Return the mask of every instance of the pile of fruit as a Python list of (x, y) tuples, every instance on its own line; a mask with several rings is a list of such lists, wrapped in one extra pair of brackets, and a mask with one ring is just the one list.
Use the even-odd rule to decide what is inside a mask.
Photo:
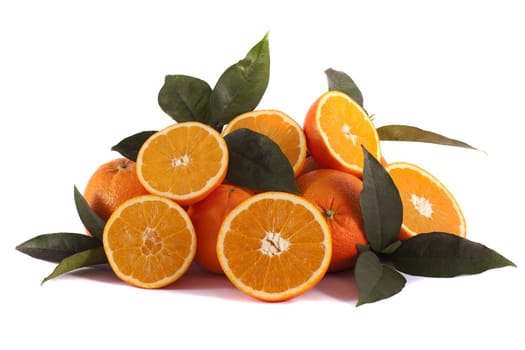
[(285, 300), (302, 294), (317, 284), (326, 274), (353, 269), (359, 293), (358, 305), (383, 299), (398, 293), (407, 282), (402, 273), (435, 277), (452, 277), (515, 264), (493, 250), (467, 239), (465, 219), (454, 196), (431, 174), (418, 166), (404, 162), (388, 163), (381, 153), (381, 140), (421, 141), (473, 148), (465, 143), (410, 126), (392, 125), (377, 128), (364, 108), (361, 92), (347, 74), (331, 69), (326, 71), (329, 87), (308, 109), (302, 126), (282, 111), (256, 109), (269, 81), (269, 44), (267, 35), (242, 60), (226, 69), (213, 89), (203, 80), (183, 75), (168, 75), (159, 93), (159, 106), (176, 121), (159, 131), (143, 131), (124, 139), (112, 148), (123, 156), (105, 163), (93, 173), (82, 195), (75, 186), (75, 202), (86, 233), (54, 233), (39, 235), (20, 244), (18, 250), (33, 257), (58, 263), (57, 267), (44, 281), (79, 268), (108, 263), (119, 278), (133, 286), (144, 288), (161, 288), (178, 280), (194, 262), (211, 273), (223, 274), (242, 292), (265, 301)]

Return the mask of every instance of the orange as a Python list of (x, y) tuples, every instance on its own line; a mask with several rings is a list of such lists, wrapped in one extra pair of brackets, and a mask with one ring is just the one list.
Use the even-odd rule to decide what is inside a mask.
[(304, 166), (300, 174), (298, 175), (302, 175), (314, 170), (320, 169), (323, 167), (310, 155), (308, 156), (307, 156), (305, 161)]
[(289, 299), (304, 293), (320, 281), (327, 271), (331, 257), (332, 247), (329, 228), (321, 212), (306, 199), (286, 192), (264, 192), (255, 195), (242, 202), (227, 215), (219, 232), (217, 244), (217, 254), (225, 275), (240, 290), (246, 294), (265, 301), (279, 301)]
[(226, 143), (220, 134), (209, 126), (199, 122), (180, 122), (167, 127), (150, 136), (140, 149), (137, 158), (137, 173), (139, 180), (150, 193), (170, 198), (182, 205), (188, 205), (196, 202), (204, 198), (216, 188), (225, 178), (228, 167), (228, 151)]
[(142, 185), (138, 179), (136, 172), (136, 163), (126, 158), (118, 158), (103, 164), (92, 174), (87, 183), (84, 192), (84, 197), (88, 204), (99, 217), (106, 221), (118, 206), (128, 199), (141, 195), (148, 194), (148, 192)]
[(434, 176), (427, 171), (413, 164), (402, 162), (395, 162), (387, 165), (385, 168), (389, 173), (400, 193), (403, 206), (403, 221), (400, 234), (400, 239), (404, 240), (420, 233), (424, 233), (436, 231), (449, 233), (464, 237), (466, 236), (466, 224), (464, 216), (457, 201), (446, 187)]
[(329, 226), (332, 238), (332, 256), (329, 269), (330, 272), (339, 271), (353, 267), (358, 254), (357, 244), (366, 245), (367, 241), (365, 236), (360, 205), (360, 195), (363, 185), (362, 180), (352, 174), (332, 169), (320, 169), (312, 171), (301, 176), (297, 180), (297, 184), (304, 197), (312, 203), (321, 211)]
[(216, 250), (218, 232), (226, 215), (236, 206), (244, 200), (252, 196), (252, 193), (244, 188), (229, 184), (221, 184), (203, 200), (188, 207), (188, 213), (196, 231), (197, 239), (197, 250), (195, 259), (197, 263), (209, 272), (218, 273), (223, 273), (222, 269), (218, 260)]
[(125, 282), (137, 287), (146, 288), (161, 288), (174, 282), (186, 272), (193, 260), (196, 250), (196, 237), (194, 229), (188, 215), (180, 205), (166, 198), (154, 195), (146, 195), (133, 198), (122, 204), (111, 216), (105, 226), (103, 236), (103, 245), (109, 264), (116, 275)]
[(226, 135), (237, 129), (243, 128), (247, 128), (267, 136), (279, 146), (292, 165), (295, 175), (299, 174), (304, 164), (306, 156), (306, 138), (302, 128), (296, 121), (282, 111), (276, 110), (257, 110), (244, 113), (236, 117), (230, 121), (221, 134)]
[(316, 100), (309, 109), (304, 120), (304, 131), (306, 136), (308, 148), (315, 160), (324, 167), (346, 171), (361, 177), (364, 163), (364, 157), (362, 149), (362, 144), (377, 159), (381, 159), (380, 140), (376, 129), (371, 120), (363, 109), (347, 95), (341, 92), (332, 90), (325, 93)]

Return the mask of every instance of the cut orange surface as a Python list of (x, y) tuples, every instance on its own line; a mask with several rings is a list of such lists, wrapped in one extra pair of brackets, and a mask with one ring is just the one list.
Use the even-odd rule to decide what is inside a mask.
[(265, 192), (256, 195), (242, 202), (227, 215), (220, 229), (217, 241), (217, 256), (225, 274), (236, 287), (246, 294), (265, 301), (278, 301), (292, 298), (306, 292), (322, 279), (328, 269), (332, 252), (330, 230), (321, 212), (312, 204), (302, 197), (283, 192)]
[(183, 205), (192, 204), (202, 199), (211, 192), (224, 180), (228, 167), (228, 151), (226, 143), (220, 134), (211, 127), (199, 122), (181, 122), (170, 126), (152, 135), (140, 148), (137, 158), (137, 174), (140, 181), (150, 193), (170, 198)]
[(188, 215), (180, 205), (166, 198), (154, 195), (144, 195), (128, 200), (113, 213), (105, 226), (103, 237), (103, 245), (109, 264), (116, 275), (122, 280), (132, 285), (143, 288), (161, 288), (174, 282), (184, 274), (192, 263), (196, 250), (196, 237), (194, 229)]
[(224, 135), (241, 128), (247, 128), (267, 136), (279, 146), (292, 165), (295, 175), (298, 175), (303, 167), (307, 153), (306, 142), (306, 138), (302, 128), (296, 121), (282, 111), (276, 110), (256, 110), (241, 114), (233, 119), (225, 128), (222, 133)]
[(385, 168), (389, 173), (399, 191), (403, 205), (403, 222), (400, 235), (400, 239), (407, 239), (417, 234), (437, 231), (449, 233), (464, 237), (466, 236), (466, 224), (464, 216), (458, 203), (448, 189), (435, 177), (427, 171), (413, 164), (402, 162), (389, 163)]
[(364, 161), (362, 145), (377, 159), (381, 159), (380, 140), (376, 129), (366, 112), (353, 100), (347, 95), (338, 91), (328, 91), (318, 98), (309, 109), (304, 121), (304, 130), (307, 140), (308, 149), (318, 163), (325, 167), (346, 171), (361, 177)]

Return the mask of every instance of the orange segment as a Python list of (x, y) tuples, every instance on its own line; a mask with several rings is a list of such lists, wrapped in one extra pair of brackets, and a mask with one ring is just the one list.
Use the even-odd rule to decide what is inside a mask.
[(144, 195), (128, 200), (113, 213), (105, 226), (103, 237), (103, 246), (111, 268), (120, 279), (132, 285), (143, 288), (161, 288), (174, 282), (186, 272), (194, 258), (196, 250), (196, 237), (194, 229), (188, 215), (180, 205), (166, 198), (153, 195)]
[(147, 190), (151, 193), (167, 197), (172, 199), (183, 205), (195, 203), (215, 189), (225, 178), (228, 166), (228, 151), (226, 143), (219, 133), (207, 125), (197, 122), (182, 122), (170, 126), (152, 135), (143, 145), (139, 151), (137, 158), (137, 174), (140, 181)]
[(456, 200), (450, 192), (440, 181), (427, 171), (415, 165), (404, 162), (396, 162), (387, 165), (385, 168), (389, 173), (399, 191), (403, 205), (403, 222), (400, 235), (400, 239), (407, 239), (417, 234), (431, 232), (435, 231), (455, 234), (462, 237), (466, 237), (466, 223), (462, 212)]
[(294, 170), (295, 175), (298, 175), (303, 167), (306, 156), (306, 138), (301, 127), (296, 121), (286, 114), (278, 110), (257, 110), (244, 113), (234, 118), (225, 128), (222, 133), (224, 135), (241, 128), (246, 128), (260, 133), (268, 137), (278, 144), (282, 151), (288, 159)]
[(336, 91), (328, 91), (321, 96), (310, 108), (305, 118), (304, 125), (304, 131), (306, 135), (308, 147), (315, 160), (323, 166), (345, 171), (361, 177), (364, 163), (361, 145), (365, 146), (370, 153), (381, 160), (380, 142), (378, 134), (374, 125), (364, 110), (346, 94)]
[(265, 301), (278, 301), (288, 299), (304, 293), (322, 279), (328, 269), (332, 252), (332, 246), (329, 228), (320, 211), (304, 198), (284, 192), (265, 192), (256, 195), (242, 202), (227, 215), (220, 229), (217, 242), (217, 255), (224, 272), (231, 282), (244, 293)]

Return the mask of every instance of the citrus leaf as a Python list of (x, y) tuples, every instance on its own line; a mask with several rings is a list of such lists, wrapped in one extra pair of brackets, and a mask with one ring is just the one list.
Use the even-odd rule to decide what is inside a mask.
[(395, 124), (393, 125), (387, 125), (376, 128), (381, 141), (404, 141), (421, 142), (452, 146), (467, 148), (475, 150), (479, 150), (466, 143), (455, 139), (449, 138), (439, 134), (412, 126)]
[(517, 266), (512, 262), (495, 251), (479, 243), (452, 234), (440, 232), (433, 232), (416, 235), (403, 242), (401, 246), (390, 256), (394, 265), (398, 270), (409, 274), (430, 277), (452, 277), (460, 275), (468, 275), (480, 273), (489, 269), (498, 268), (506, 266)]
[(52, 273), (42, 280), (42, 284), (47, 281), (54, 278), (74, 270), (81, 268), (100, 264), (104, 264), (108, 262), (104, 251), (103, 247), (99, 247), (91, 249), (85, 250), (72, 255), (65, 258), (58, 264)]
[(212, 121), (217, 127), (226, 124), (236, 116), (242, 113), (253, 110), (258, 104), (262, 98), (266, 90), (269, 81), (270, 63), (268, 32), (262, 40), (252, 47), (245, 57), (237, 63), (227, 68), (218, 80), (211, 94), (210, 112)]
[(374, 252), (369, 250), (360, 252), (354, 267), (354, 274), (359, 293), (359, 298), (356, 306), (377, 301), (388, 298), (400, 292), (404, 287), (406, 283), (405, 277), (398, 272), (382, 264), (377, 256)]
[(208, 123), (211, 88), (208, 83), (200, 79), (194, 77), (183, 75), (166, 75), (164, 84), (161, 88), (158, 95), (158, 102), (161, 109), (177, 122), (190, 121), (199, 121), (204, 123)]
[(91, 235), (99, 240), (102, 240), (102, 234), (104, 229), (105, 223), (91, 208), (83, 196), (78, 190), (76, 186), (74, 186), (74, 197), (77, 211), (81, 221), (85, 227), (91, 234)]
[(246, 128), (240, 128), (228, 134), (224, 138), (227, 144), (229, 153), (229, 164), (226, 178), (230, 183), (255, 190), (270, 191), (282, 191), (300, 194), (299, 190), (295, 181), (293, 169), (289, 161), (280, 148), (275, 142), (266, 136)]
[(157, 131), (142, 131), (127, 137), (123, 139), (117, 144), (111, 147), (111, 151), (116, 151), (126, 158), (135, 162), (140, 148), (148, 138)]
[(329, 90), (336, 90), (342, 92), (346, 94), (350, 97), (362, 107), (364, 102), (362, 93), (352, 79), (346, 73), (330, 68), (324, 71), (327, 76)]
[(375, 157), (368, 152), (363, 145), (364, 158), (363, 179), (363, 188), (360, 195), (360, 202), (364, 225), (365, 234), (370, 245), (373, 250), (380, 252), (396, 240), (399, 234), (402, 222), (403, 214), (403, 209), (401, 199), (398, 190), (389, 174)]
[(76, 253), (101, 246), (101, 242), (94, 238), (84, 234), (63, 232), (56, 233), (53, 233), (38, 235), (16, 246), (16, 250), (21, 252), (34, 258), (51, 262), (59, 262), (65, 258)]

